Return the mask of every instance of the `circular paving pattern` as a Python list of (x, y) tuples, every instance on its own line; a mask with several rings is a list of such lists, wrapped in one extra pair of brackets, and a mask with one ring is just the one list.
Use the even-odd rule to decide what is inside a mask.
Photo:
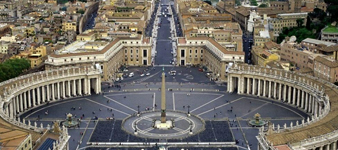
[[(173, 121), (174, 127), (167, 130), (159, 129), (154, 128), (154, 120), (160, 120), (161, 115), (160, 111), (153, 111), (151, 112), (141, 112), (140, 116), (134, 115), (130, 116), (123, 120), (122, 126), (125, 131), (136, 136), (145, 138), (160, 139), (182, 139), (192, 135), (194, 135), (204, 130), (204, 121), (200, 118), (192, 114), (189, 117), (186, 113), (178, 111), (167, 111), (166, 115), (167, 119)], [(137, 134), (134, 132), (137, 131)]]

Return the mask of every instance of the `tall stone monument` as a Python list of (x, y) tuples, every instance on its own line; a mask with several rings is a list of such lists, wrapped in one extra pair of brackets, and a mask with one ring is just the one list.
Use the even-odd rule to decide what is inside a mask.
[(165, 74), (163, 71), (162, 75), (162, 79), (161, 94), (161, 123), (166, 123), (166, 104), (165, 91), (166, 93), (165, 88)]

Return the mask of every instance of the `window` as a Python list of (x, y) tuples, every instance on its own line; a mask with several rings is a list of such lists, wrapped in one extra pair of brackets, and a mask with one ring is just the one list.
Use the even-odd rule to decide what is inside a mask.
[(133, 50), (130, 50), (130, 53), (133, 53)]
[(197, 54), (197, 50), (195, 50), (196, 55)]
[(189, 50), (190, 54), (192, 53), (192, 50)]
[(201, 50), (201, 53), (203, 53), (203, 50)]
[(78, 59), (81, 60), (81, 58)]

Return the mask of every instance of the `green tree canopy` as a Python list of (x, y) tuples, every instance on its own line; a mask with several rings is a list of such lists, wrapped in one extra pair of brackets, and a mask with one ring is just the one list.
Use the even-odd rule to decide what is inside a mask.
[(250, 4), (253, 6), (258, 6), (257, 1), (255, 0), (250, 0)]
[(257, 7), (260, 7), (262, 8), (269, 7), (265, 4), (261, 4)]
[(25, 59), (8, 59), (10, 60), (6, 60), (4, 63), (0, 64), (0, 82), (2, 82), (9, 79), (19, 76), (23, 71), (28, 69), (30, 68), (30, 64), (29, 60)]

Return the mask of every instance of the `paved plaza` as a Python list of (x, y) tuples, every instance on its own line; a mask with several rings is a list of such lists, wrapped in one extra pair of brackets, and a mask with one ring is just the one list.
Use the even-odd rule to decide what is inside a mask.
[[(187, 112), (189, 107), (191, 113), (201, 118), (208, 123), (208, 121), (224, 121), (228, 122), (231, 133), (236, 141), (239, 149), (247, 149), (249, 145), (253, 150), (257, 149), (257, 141), (255, 137), (258, 132), (258, 128), (248, 126), (248, 120), (253, 118), (254, 114), (260, 113), (263, 119), (270, 121), (276, 125), (281, 125), (293, 123), (307, 117), (307, 114), (289, 105), (275, 101), (256, 97), (226, 93), (226, 85), (220, 83), (216, 84), (211, 82), (202, 72), (198, 72), (197, 68), (177, 68), (177, 70), (182, 70), (182, 74), (176, 76), (180, 80), (186, 78), (183, 74), (193, 72), (190, 75), (194, 78), (188, 82), (167, 82), (166, 87), (167, 88), (166, 97), (167, 110)], [(52, 121), (63, 121), (66, 117), (66, 113), (71, 113), (78, 118), (82, 118), (81, 123), (79, 127), (68, 129), (71, 136), (70, 143), (70, 149), (84, 149), (89, 146), (86, 143), (94, 136), (102, 137), (108, 142), (113, 142), (114, 136), (112, 128), (119, 128), (119, 132), (125, 132), (120, 129), (122, 120), (127, 117), (138, 112), (138, 105), (140, 111), (157, 111), (161, 109), (153, 106), (160, 106), (161, 96), (160, 88), (162, 84), (156, 79), (160, 79), (159, 74), (148, 78), (147, 76), (134, 78), (135, 82), (131, 80), (118, 83), (122, 88), (102, 86), (104, 92), (103, 94), (67, 99), (39, 107), (24, 114), (21, 117), (34, 122), (52, 125)], [(101, 133), (94, 132), (98, 128), (104, 128), (111, 130), (105, 130)], [(131, 139), (127, 138), (120, 142), (127, 142)], [(169, 80), (172, 76), (169, 75), (165, 78)], [(150, 139), (153, 142), (158, 142), (159, 140)], [(171, 68), (166, 66), (165, 71)], [(212, 131), (217, 132), (216, 128)], [(113, 118), (115, 120), (106, 120)], [(158, 67), (155, 71), (160, 70)], [(132, 135), (127, 136), (132, 138)]]

